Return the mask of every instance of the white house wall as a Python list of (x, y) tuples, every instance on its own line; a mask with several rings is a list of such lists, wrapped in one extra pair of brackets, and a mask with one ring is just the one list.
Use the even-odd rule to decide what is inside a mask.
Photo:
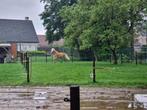
[(26, 52), (27, 51), (37, 51), (38, 43), (17, 43), (17, 51), (22, 51)]

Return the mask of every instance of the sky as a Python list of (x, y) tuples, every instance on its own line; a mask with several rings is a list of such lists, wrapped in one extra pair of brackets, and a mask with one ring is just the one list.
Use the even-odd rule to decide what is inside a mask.
[(44, 11), (43, 4), (39, 2), (41, 1), (39, 0), (1, 0), (0, 5), (0, 19), (20, 19), (22, 20), (26, 18), (24, 17), (29, 17), (30, 20), (32, 20), (37, 34), (45, 34), (45, 32), (44, 28), (42, 24), (42, 22), (44, 21), (40, 20), (40, 18), (39, 14)]

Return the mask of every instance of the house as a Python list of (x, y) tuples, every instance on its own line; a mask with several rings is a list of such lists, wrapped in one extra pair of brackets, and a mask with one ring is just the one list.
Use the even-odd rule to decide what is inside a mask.
[[(32, 21), (27, 17), (26, 16), (25, 20), (6, 19), (0, 19), (0, 44), (6, 44), (8, 45), (8, 44), (11, 46), (7, 47), (5, 46), (5, 51), (6, 49), (7, 48), (13, 57), (16, 57), (17, 53), (18, 52), (22, 51), (24, 52), (29, 51), (33, 51), (37, 50), (38, 44), (38, 40)], [(1, 46), (0, 48), (4, 48), (2, 45)]]
[(140, 52), (142, 47), (142, 46), (147, 45), (147, 31), (146, 30), (144, 31), (142, 30), (137, 36), (136, 38), (135, 36), (134, 43), (134, 49), (136, 52)]
[(64, 39), (63, 38), (59, 39), (61, 40), (55, 41), (54, 42), (50, 44), (50, 46), (57, 47), (65, 46), (64, 45)]
[(48, 50), (50, 46), (51, 47), (60, 47), (64, 45), (64, 39), (61, 39), (57, 41), (53, 41), (53, 43), (48, 44), (48, 42), (45, 35), (38, 35), (39, 44), (38, 49), (41, 50)]
[(48, 46), (48, 41), (46, 40), (46, 36), (44, 35), (37, 35), (38, 37), (39, 42), (38, 49), (41, 50), (48, 50), (49, 44)]
[(143, 45), (147, 45), (147, 40), (146, 36), (138, 36), (138, 37), (134, 39), (134, 48), (136, 52), (140, 52)]

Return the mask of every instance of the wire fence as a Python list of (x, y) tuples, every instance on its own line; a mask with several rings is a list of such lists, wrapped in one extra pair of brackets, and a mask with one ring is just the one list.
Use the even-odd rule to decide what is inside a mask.
[[(134, 63), (139, 64), (137, 63), (143, 64), (147, 63), (147, 47), (142, 47), (144, 48), (124, 48), (117, 50), (117, 52), (116, 54), (118, 63)], [(71, 48), (55, 47), (55, 48), (57, 51), (66, 53), (70, 58), (70, 61), (74, 62), (75, 61), (92, 61), (93, 59), (93, 53), (92, 51), (88, 49), (84, 50), (80, 50)], [(32, 62), (41, 62), (43, 63), (48, 62), (52, 62), (53, 60), (50, 52), (51, 50), (51, 48), (49, 48), (43, 51), (41, 50), (34, 52), (27, 52), (29, 57), (30, 57)], [(13, 58), (13, 54), (12, 56), (8, 48), (0, 48), (0, 63), (6, 63), (19, 62), (23, 63), (22, 60), (23, 57), (20, 56), (18, 51), (18, 54), (16, 58)], [(98, 51), (95, 56), (97, 61), (104, 61), (112, 63), (113, 59), (114, 61), (114, 56), (113, 56), (112, 52), (107, 50), (108, 51), (103, 50), (105, 51)]]
[[(137, 63), (143, 64), (147, 63), (147, 48), (145, 48), (141, 51), (135, 51), (134, 49), (130, 48), (126, 48), (118, 50), (116, 54), (118, 63), (134, 63), (139, 64)], [(84, 50), (80, 51), (76, 49), (66, 48), (58, 48), (60, 47), (54, 49), (58, 50), (56, 51), (67, 53), (70, 58), (70, 61), (74, 62), (75, 61), (92, 61), (93, 59), (93, 52), (90, 50)], [(53, 60), (53, 59), (50, 52), (51, 50), (51, 48), (46, 51), (42, 52), (29, 52), (29, 56), (31, 57), (31, 61), (34, 62), (41, 62), (43, 63), (48, 62), (52, 62)], [(107, 51), (103, 52), (97, 52), (96, 56), (96, 60), (99, 61), (103, 61), (112, 63), (114, 59), (114, 57), (112, 53), (113, 52)]]

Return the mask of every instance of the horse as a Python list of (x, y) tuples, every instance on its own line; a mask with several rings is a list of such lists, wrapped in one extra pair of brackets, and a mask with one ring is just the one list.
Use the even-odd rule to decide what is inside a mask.
[(53, 48), (51, 50), (51, 54), (53, 57), (53, 61), (56, 60), (61, 59), (65, 59), (63, 60), (67, 59), (65, 60), (70, 60), (69, 56), (65, 53), (63, 52), (59, 52)]

